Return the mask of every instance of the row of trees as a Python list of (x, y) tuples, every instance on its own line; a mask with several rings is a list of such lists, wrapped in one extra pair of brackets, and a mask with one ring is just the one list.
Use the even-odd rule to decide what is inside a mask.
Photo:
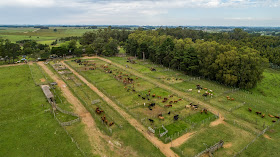
[(218, 81), (227, 85), (245, 88), (251, 88), (255, 86), (257, 82), (261, 80), (264, 67), (268, 66), (268, 61), (260, 55), (260, 52), (254, 49), (245, 46), (240, 48), (232, 46), (228, 44), (221, 44), (215, 41), (205, 41), (197, 39), (194, 43), (191, 38), (178, 39), (172, 36), (166, 35), (160, 35), (160, 33), (156, 31), (137, 31), (131, 34), (130, 34), (127, 42), (125, 46), (126, 52), (130, 55), (137, 56), (135, 57), (149, 59), (154, 62), (165, 66), (183, 71), (191, 75), (203, 76), (212, 80)]
[(7, 39), (5, 40), (0, 40), (0, 55), (3, 59), (4, 57), (4, 61), (10, 63), (14, 63), (17, 58), (18, 60), (18, 56), (21, 55), (27, 55), (31, 54), (38, 58), (39, 57), (42, 55), (44, 55), (49, 52), (49, 45), (39, 44), (34, 41), (25, 40), (17, 43), (13, 43), (9, 40)]
[[(89, 55), (96, 54), (94, 55), (112, 56), (116, 55), (119, 51), (118, 47), (120, 46), (118, 45), (124, 45), (124, 44), (128, 38), (128, 34), (132, 33), (124, 29), (120, 30), (111, 29), (111, 27), (109, 27), (102, 30), (100, 29), (96, 31), (93, 31), (84, 33), (82, 37), (69, 37), (60, 39), (60, 41), (69, 41), (63, 44), (62, 44), (58, 47), (54, 47), (51, 49), (51, 53), (59, 56), (68, 55), (73, 55), (80, 56), (84, 53), (88, 54)], [(57, 44), (57, 41), (54, 43)]]
[(190, 38), (194, 41), (198, 40), (198, 39), (206, 41), (215, 41), (221, 44), (226, 45), (224, 44), (229, 44), (235, 47), (240, 48), (247, 46), (254, 49), (258, 50), (260, 53), (260, 55), (266, 57), (269, 61), (270, 62), (275, 64), (280, 65), (280, 37), (278, 36), (261, 36), (261, 34), (257, 33), (252, 33), (250, 34), (241, 29), (237, 28), (230, 32), (210, 33), (205, 32), (196, 30), (192, 30), (178, 27), (179, 28), (161, 28), (156, 31), (161, 35), (169, 35), (174, 37), (178, 39), (183, 38)]

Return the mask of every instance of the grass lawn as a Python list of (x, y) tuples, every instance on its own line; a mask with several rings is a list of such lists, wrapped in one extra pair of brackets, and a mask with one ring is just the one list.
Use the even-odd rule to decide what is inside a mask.
[[(28, 65), (24, 65), (22, 66), (0, 68), (0, 85), (1, 89), (0, 96), (0, 127), (1, 125), (0, 134), (0, 139), (1, 147), (0, 156), (83, 156), (81, 152), (77, 149), (75, 145), (67, 135), (63, 129), (53, 117), (52, 112), (46, 111), (51, 108), (39, 86), (35, 86), (30, 73)], [(84, 135), (79, 137), (84, 140)]]

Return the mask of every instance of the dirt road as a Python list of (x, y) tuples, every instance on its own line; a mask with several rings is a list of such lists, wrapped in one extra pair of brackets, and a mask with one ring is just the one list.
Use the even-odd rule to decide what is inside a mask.
[(169, 157), (176, 157), (179, 156), (170, 149), (170, 144), (165, 144), (156, 137), (155, 136), (151, 136), (147, 131), (147, 128), (146, 128), (142, 125), (135, 119), (127, 113), (110, 99), (100, 91), (92, 84), (89, 82), (82, 76), (69, 66), (68, 65), (64, 63), (64, 65), (72, 71), (74, 75), (75, 75), (89, 87), (95, 92), (105, 101), (117, 111), (118, 111), (121, 116), (125, 119), (141, 133), (152, 143), (161, 150), (161, 152), (165, 155)]
[(177, 147), (181, 145), (185, 142), (190, 138), (193, 137), (191, 136), (197, 132), (189, 132), (191, 133), (187, 133), (180, 137), (172, 141), (173, 142), (168, 143), (169, 147)]
[(0, 69), (2, 67), (7, 67), (16, 66), (25, 65), (27, 63), (20, 63), (16, 64), (10, 64), (4, 65), (0, 65)]
[(101, 154), (105, 155), (107, 150), (101, 144), (103, 140), (101, 139), (107, 139), (110, 137), (107, 137), (103, 134), (100, 131), (97, 127), (96, 128), (95, 122), (91, 115), (85, 108), (82, 104), (72, 93), (67, 86), (63, 80), (62, 80), (49, 69), (48, 68), (43, 62), (38, 62), (38, 65), (41, 66), (44, 71), (57, 83), (60, 88), (62, 92), (64, 97), (66, 98), (68, 102), (72, 104), (74, 107), (75, 112), (80, 116), (81, 120), (85, 125), (85, 131), (87, 134), (92, 147), (92, 153), (95, 154)]

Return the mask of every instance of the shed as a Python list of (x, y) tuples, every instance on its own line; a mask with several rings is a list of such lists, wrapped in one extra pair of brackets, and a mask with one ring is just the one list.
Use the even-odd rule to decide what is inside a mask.
[(54, 97), (51, 91), (50, 92), (50, 88), (49, 85), (41, 85), (41, 89), (42, 89), (47, 99), (53, 101), (54, 99), (53, 100)]

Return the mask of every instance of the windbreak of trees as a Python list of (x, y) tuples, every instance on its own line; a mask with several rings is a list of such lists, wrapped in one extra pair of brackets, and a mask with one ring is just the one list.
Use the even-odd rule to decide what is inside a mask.
[(191, 75), (203, 76), (212, 80), (218, 81), (227, 85), (243, 88), (251, 88), (255, 86), (257, 82), (261, 80), (264, 68), (268, 65), (268, 61), (260, 55), (260, 52), (254, 49), (245, 46), (241, 47), (235, 47), (228, 44), (221, 44), (215, 41), (210, 41), (196, 40), (195, 42), (190, 38), (178, 39), (172, 36), (166, 35), (160, 35), (161, 33), (154, 31), (138, 31), (131, 33), (125, 46), (126, 52), (130, 55), (151, 60), (151, 61), (165, 66), (183, 71)]
[(261, 34), (256, 33), (252, 33), (250, 34), (238, 28), (234, 29), (232, 32), (210, 33), (205, 32), (196, 30), (194, 30), (183, 28), (177, 27), (179, 28), (160, 28), (156, 31), (161, 35), (168, 35), (173, 36), (173, 37), (178, 39), (185, 38), (191, 38), (193, 42), (199, 39), (206, 41), (215, 41), (221, 44), (228, 44), (238, 48), (241, 48), (245, 46), (258, 50), (260, 53), (260, 55), (265, 57), (272, 63), (280, 66), (280, 37), (278, 36), (261, 36)]
[(112, 56), (118, 53), (119, 52), (118, 47), (120, 45), (124, 45), (124, 41), (125, 43), (128, 38), (128, 34), (129, 36), (130, 32), (124, 29), (120, 30), (112, 30), (111, 27), (109, 27), (102, 30), (100, 29), (97, 31), (86, 32), (82, 37), (80, 40), (81, 45), (83, 45), (85, 47), (87, 55), (88, 54), (94, 54), (108, 56)]

